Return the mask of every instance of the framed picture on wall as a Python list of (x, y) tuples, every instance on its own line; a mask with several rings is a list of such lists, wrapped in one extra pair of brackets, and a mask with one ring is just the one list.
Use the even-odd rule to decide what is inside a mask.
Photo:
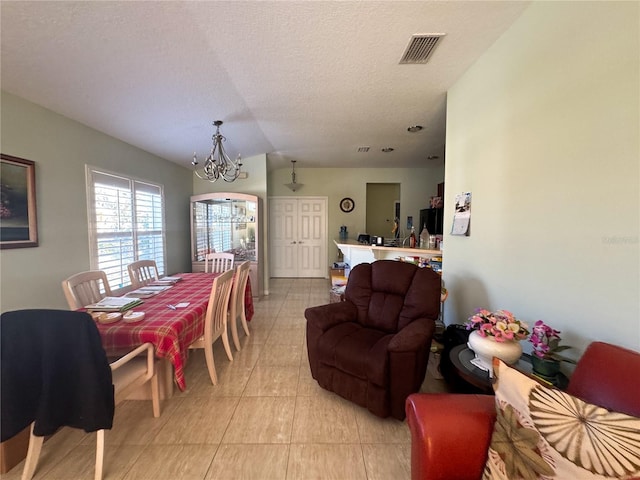
[(1, 158), (0, 169), (0, 248), (15, 248), (34, 247), (38, 246), (37, 224), (36, 217), (35, 162), (28, 160), (0, 153)]

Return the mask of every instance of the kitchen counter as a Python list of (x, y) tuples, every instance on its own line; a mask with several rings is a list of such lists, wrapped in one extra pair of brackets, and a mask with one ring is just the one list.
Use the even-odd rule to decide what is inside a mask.
[(429, 259), (433, 257), (442, 257), (442, 250), (417, 248), (399, 247), (390, 247), (358, 243), (356, 240), (341, 240), (334, 240), (335, 245), (339, 248), (344, 257), (344, 261), (352, 268), (361, 263), (370, 263), (377, 260), (388, 259), (396, 260), (401, 258), (412, 257), (416, 257)]

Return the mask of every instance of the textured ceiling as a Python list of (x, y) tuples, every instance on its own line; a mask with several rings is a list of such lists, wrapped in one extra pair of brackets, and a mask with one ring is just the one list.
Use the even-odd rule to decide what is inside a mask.
[[(290, 160), (298, 160), (297, 167), (420, 167), (434, 154), (444, 159), (446, 91), (460, 76), (521, 14), (528, 2), (442, 1), (275, 1), (54, 2), (2, 1), (0, 5), (1, 27), (1, 83), (2, 89), (171, 161), (189, 166), (194, 150), (202, 157), (211, 149), (212, 122), (220, 118), (229, 156), (247, 157), (267, 152), (269, 169), (288, 167)], [(446, 33), (426, 65), (398, 64), (413, 34)], [(420, 133), (409, 133), (406, 128), (417, 123), (425, 127)], [(356, 153), (359, 146), (371, 146), (369, 153)], [(391, 153), (380, 152), (387, 145), (396, 149)]]

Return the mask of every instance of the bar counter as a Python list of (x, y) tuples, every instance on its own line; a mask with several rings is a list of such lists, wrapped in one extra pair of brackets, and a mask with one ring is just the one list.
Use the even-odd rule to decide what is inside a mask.
[(442, 250), (417, 248), (399, 247), (390, 247), (366, 244), (360, 243), (354, 240), (346, 239), (335, 240), (333, 241), (343, 254), (344, 260), (352, 268), (361, 263), (370, 263), (377, 260), (388, 259), (395, 259), (409, 257), (429, 258), (442, 256)]

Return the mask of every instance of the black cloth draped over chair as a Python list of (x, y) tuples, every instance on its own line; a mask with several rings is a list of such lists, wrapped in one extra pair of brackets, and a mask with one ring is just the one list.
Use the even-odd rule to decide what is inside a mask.
[(112, 427), (114, 412), (114, 391), (112, 383), (112, 373), (94, 321), (88, 313), (57, 310), (33, 309), (2, 313), (0, 320), (0, 369), (1, 441), (9, 439), (35, 421), (33, 432), (36, 436), (50, 435), (64, 425), (91, 432)]

